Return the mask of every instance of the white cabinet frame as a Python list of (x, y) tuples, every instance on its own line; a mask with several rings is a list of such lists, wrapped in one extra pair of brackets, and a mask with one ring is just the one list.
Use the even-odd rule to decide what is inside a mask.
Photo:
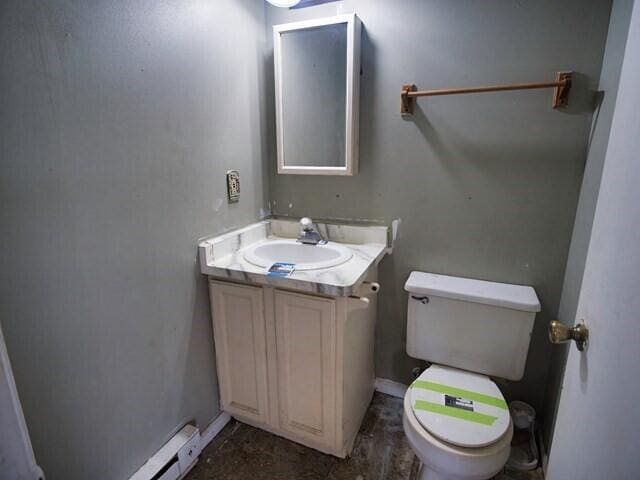
[[(276, 126), (277, 148), (277, 162), (279, 174), (317, 175), (334, 175), (351, 176), (358, 173), (359, 113), (361, 23), (356, 14), (346, 14), (337, 16), (285, 24), (273, 26), (273, 31), (275, 79)], [(346, 99), (345, 112), (346, 116), (345, 149), (345, 166), (338, 167), (318, 166), (285, 166), (284, 149), (284, 130), (282, 56), (282, 44), (281, 39), (282, 33), (336, 24), (347, 24), (346, 93)]]

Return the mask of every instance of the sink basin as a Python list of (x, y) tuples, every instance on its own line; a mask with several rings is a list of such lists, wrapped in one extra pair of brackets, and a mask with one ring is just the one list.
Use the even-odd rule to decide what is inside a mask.
[(341, 245), (330, 242), (324, 245), (307, 245), (299, 243), (294, 240), (274, 240), (260, 243), (247, 248), (243, 253), (244, 259), (250, 263), (263, 267), (269, 267), (274, 263), (279, 262), (295, 264), (295, 270), (309, 270), (329, 268), (339, 265), (349, 260), (352, 256), (352, 251)]

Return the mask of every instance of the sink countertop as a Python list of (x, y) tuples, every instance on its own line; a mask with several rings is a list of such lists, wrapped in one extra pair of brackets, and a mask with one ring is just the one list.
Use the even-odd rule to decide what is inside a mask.
[(387, 252), (388, 227), (379, 226), (360, 226), (317, 223), (318, 231), (330, 242), (338, 243), (352, 250), (353, 254), (351, 259), (337, 266), (323, 269), (300, 271), (294, 271), (289, 277), (275, 277), (266, 275), (266, 269), (247, 262), (243, 257), (244, 249), (259, 242), (296, 238), (300, 227), (297, 221), (269, 219), (222, 235), (205, 239), (199, 243), (199, 259), (202, 273), (217, 278), (279, 287), (333, 296), (352, 296), (365, 279), (370, 268), (378, 264)]

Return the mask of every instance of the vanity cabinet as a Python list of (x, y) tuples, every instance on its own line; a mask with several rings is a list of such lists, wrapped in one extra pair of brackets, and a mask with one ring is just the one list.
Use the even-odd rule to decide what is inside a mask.
[(241, 421), (327, 453), (342, 457), (349, 453), (373, 393), (374, 385), (373, 350), (376, 306), (375, 295), (366, 298), (330, 297), (285, 290), (267, 286), (254, 286), (210, 279), (209, 283), (222, 409)]

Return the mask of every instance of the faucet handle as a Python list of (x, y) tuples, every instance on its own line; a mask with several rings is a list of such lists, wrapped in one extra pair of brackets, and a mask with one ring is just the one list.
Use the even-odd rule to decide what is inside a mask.
[(308, 231), (312, 229), (313, 227), (313, 222), (311, 218), (307, 217), (303, 217), (300, 221), (300, 224), (303, 231)]

